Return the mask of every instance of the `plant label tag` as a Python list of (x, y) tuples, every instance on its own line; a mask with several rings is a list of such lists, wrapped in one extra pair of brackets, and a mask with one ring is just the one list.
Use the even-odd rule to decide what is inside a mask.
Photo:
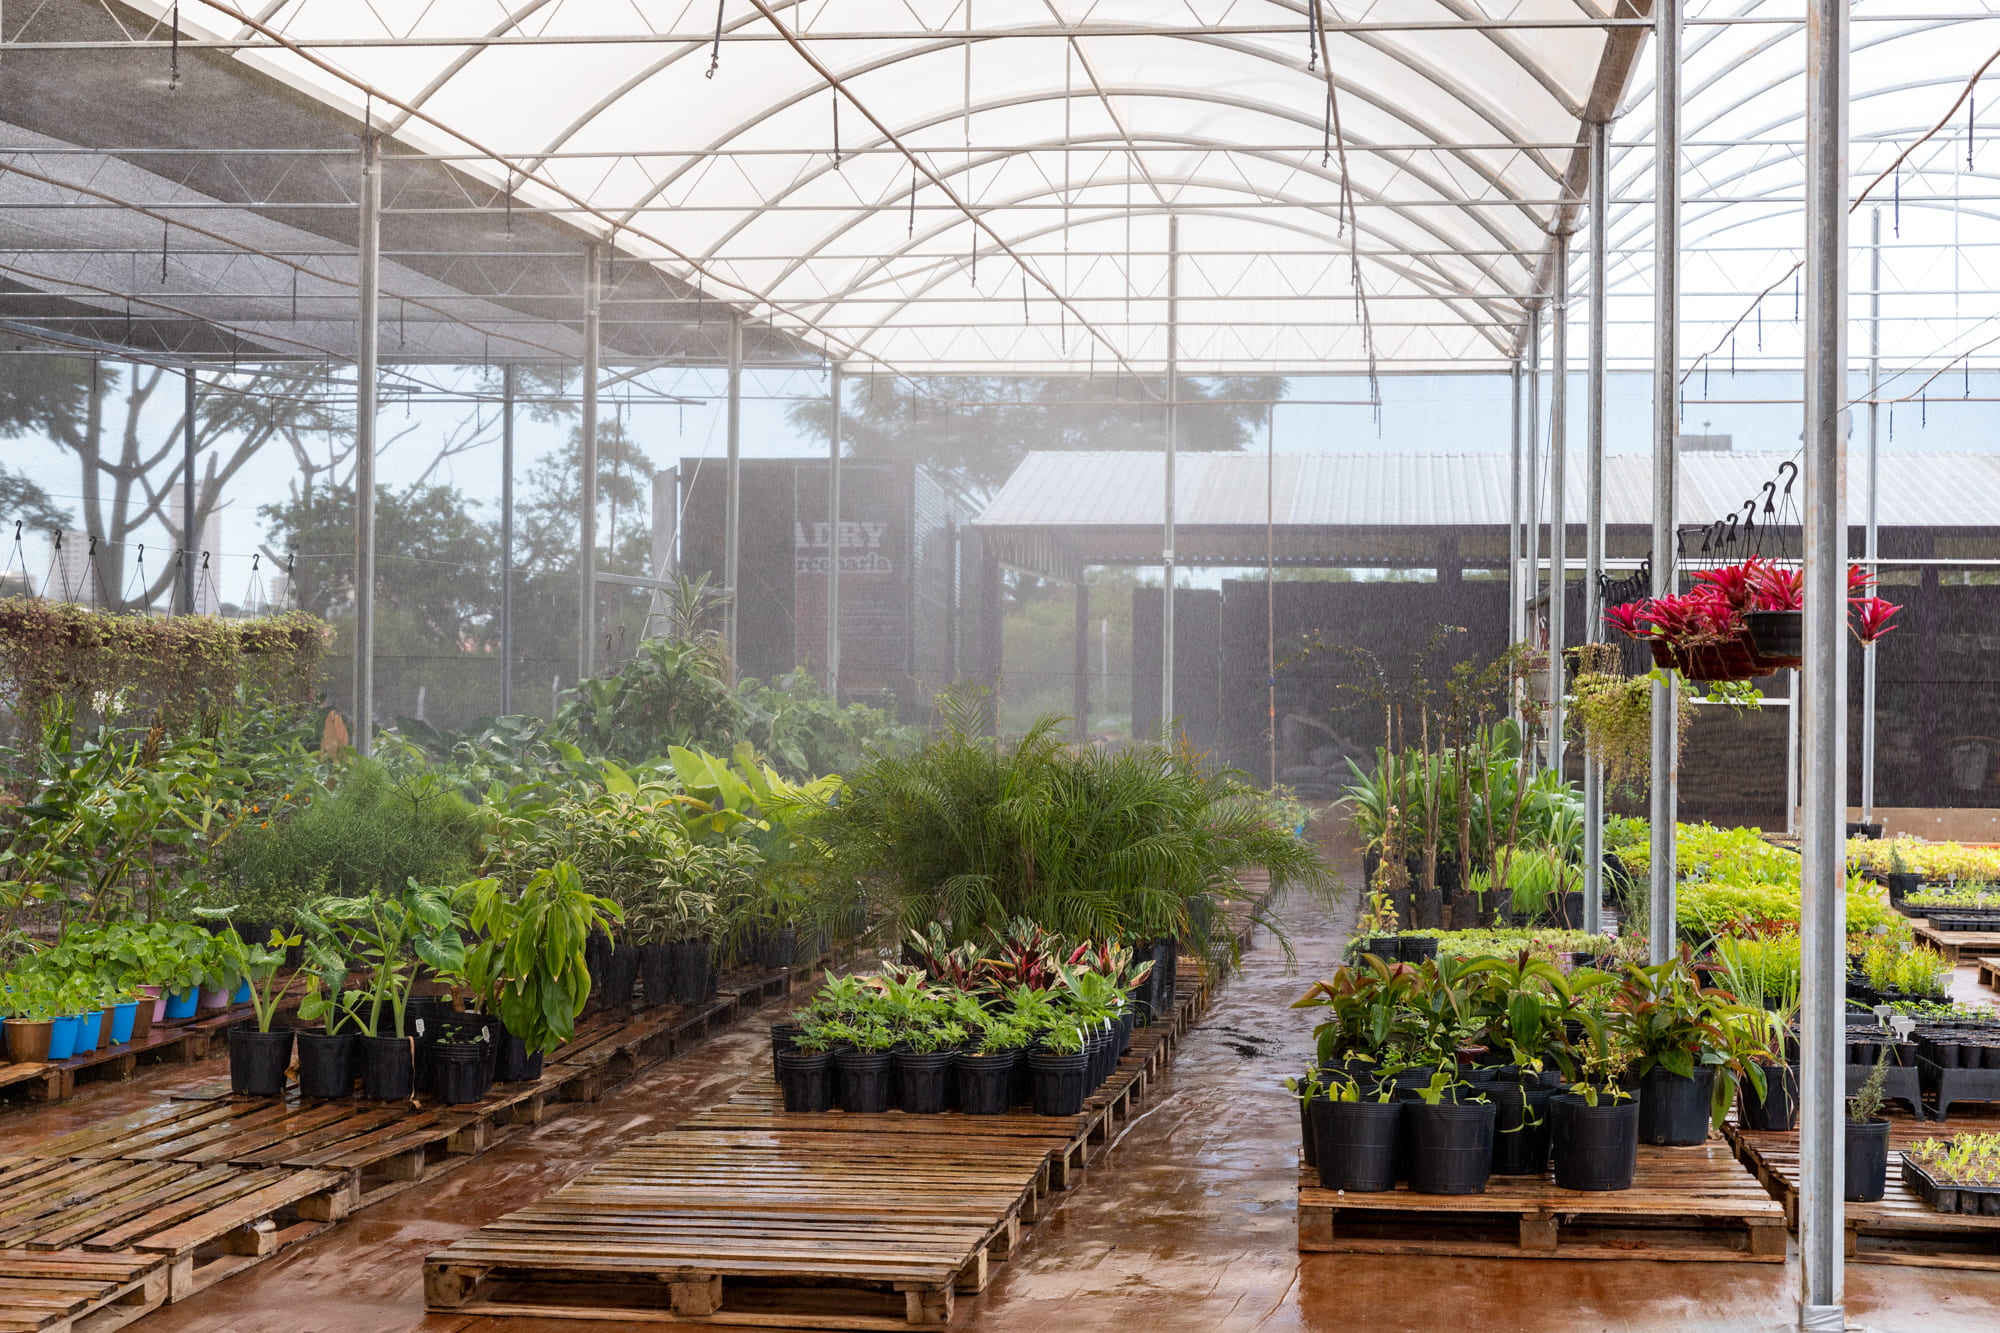
[(421, 1018), (414, 1019), (414, 1027), (417, 1036), (422, 1037), (425, 1033), (425, 1020)]

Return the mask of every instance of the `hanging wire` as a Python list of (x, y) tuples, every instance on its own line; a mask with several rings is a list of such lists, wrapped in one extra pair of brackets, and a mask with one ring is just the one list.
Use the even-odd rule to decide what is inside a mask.
[(1308, 4), (1308, 36), (1309, 50), (1308, 73), (1317, 71), (1318, 49), (1318, 3)]
[(170, 77), (169, 90), (177, 90), (180, 79), (179, 64), (179, 54), (181, 35), (179, 20), (179, 6), (176, 2), (172, 8), (171, 21)]
[(711, 60), (711, 64), (706, 73), (705, 77), (712, 79), (719, 66), (719, 55), (724, 23), (724, 6), (727, 0), (718, 0), (717, 21)]
[(830, 90), (832, 125), (833, 164), (837, 170), (842, 169), (839, 129), (839, 99), (838, 90)]
[(911, 185), (909, 195), (909, 209), (907, 238), (914, 239), (914, 227), (916, 216), (916, 205), (918, 185), (916, 168), (913, 164), (911, 175)]

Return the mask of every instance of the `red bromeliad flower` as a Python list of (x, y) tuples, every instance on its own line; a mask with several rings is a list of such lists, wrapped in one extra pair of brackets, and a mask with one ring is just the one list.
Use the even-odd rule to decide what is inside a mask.
[(1711, 591), (1720, 596), (1733, 608), (1744, 609), (1750, 604), (1753, 591), (1753, 579), (1759, 562), (1754, 559), (1745, 562), (1696, 572), (1697, 591)]
[(1649, 603), (1644, 599), (1609, 608), (1604, 612), (1603, 617), (1607, 625), (1630, 638), (1641, 639), (1654, 637), (1654, 629), (1645, 621)]
[(1750, 576), (1752, 599), (1751, 609), (1759, 611), (1795, 611), (1803, 608), (1802, 572), (1796, 567), (1778, 565), (1754, 557), (1748, 564), (1754, 567)]
[(1897, 627), (1889, 622), (1901, 608), (1879, 597), (1870, 596), (1849, 598), (1850, 628), (1862, 644), (1872, 644)]
[(1847, 576), (1849, 599), (1858, 599), (1867, 594), (1874, 583), (1874, 577), (1863, 566), (1850, 564)]

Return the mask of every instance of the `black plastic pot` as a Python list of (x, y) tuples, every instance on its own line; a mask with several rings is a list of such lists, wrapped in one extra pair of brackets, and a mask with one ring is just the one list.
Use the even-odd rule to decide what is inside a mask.
[(1298, 1098), (1299, 1106), (1303, 1164), (1309, 1168), (1316, 1167), (1318, 1162), (1316, 1133), (1311, 1112), (1313, 1104), (1326, 1098), (1321, 1097), (1310, 1101)]
[(404, 1037), (363, 1035), (356, 1040), (360, 1060), (363, 1096), (372, 1099), (390, 1101), (408, 1100), (414, 1093), (414, 1065), (411, 1041)]
[(1602, 1093), (1597, 1107), (1591, 1107), (1581, 1095), (1561, 1092), (1550, 1099), (1552, 1161), (1555, 1183), (1562, 1188), (1579, 1191), (1603, 1192), (1630, 1189), (1636, 1169), (1640, 1112), (1643, 1092), (1615, 1102)]
[(798, 934), (795, 927), (786, 927), (766, 932), (759, 941), (758, 959), (762, 967), (769, 970), (789, 967), (793, 965), (798, 953)]
[(1710, 1106), (1716, 1074), (1714, 1066), (1697, 1066), (1693, 1077), (1678, 1075), (1659, 1067), (1649, 1070), (1639, 1081), (1641, 1108), (1638, 1132), (1643, 1143), (1671, 1146), (1693, 1146), (1706, 1141), (1710, 1125)]
[(676, 941), (666, 946), (671, 953), (673, 973), (673, 999), (684, 1005), (697, 1005), (705, 1003), (713, 993), (714, 981), (708, 944), (704, 939)]
[(1484, 1193), (1492, 1170), (1496, 1108), (1491, 1102), (1443, 1103), (1433, 1106), (1419, 1101), (1403, 1105), (1402, 1130), (1408, 1141), (1409, 1183), (1413, 1194), (1456, 1195)]
[(1890, 902), (1894, 904), (1900, 903), (1907, 895), (1919, 891), (1922, 884), (1922, 876), (1914, 872), (1890, 872), (1884, 876)]
[(544, 1055), (539, 1052), (529, 1054), (523, 1039), (507, 1031), (503, 1024), (495, 1055), (494, 1077), (497, 1082), (513, 1082), (539, 1079), (543, 1071)]
[(1483, 1089), (1496, 1106), (1491, 1173), (1504, 1176), (1542, 1176), (1548, 1171), (1552, 1127), (1549, 1104), (1555, 1090), (1536, 1082), (1526, 1085), (1517, 1080), (1496, 1081)]
[(1402, 962), (1416, 964), (1436, 957), (1440, 940), (1433, 936), (1402, 935), (1398, 939), (1398, 953)]
[(1747, 1080), (1740, 1085), (1738, 1107), (1739, 1120), (1745, 1129), (1765, 1131), (1787, 1131), (1796, 1127), (1798, 1112), (1798, 1067), (1794, 1065), (1775, 1065), (1762, 1068), (1767, 1087), (1761, 1097)]
[(1102, 1028), (1092, 1030), (1089, 1040), (1090, 1067), (1089, 1072), (1089, 1086), (1093, 1090), (1102, 1085), (1115, 1071), (1117, 1058), (1115, 1033)]
[(892, 1101), (891, 1055), (887, 1052), (867, 1052), (844, 1049), (833, 1056), (837, 1074), (839, 1103), (843, 1110), (853, 1113), (879, 1113), (889, 1111)]
[(1358, 942), (1358, 952), (1362, 954), (1372, 954), (1386, 962), (1394, 962), (1400, 960), (1400, 936), (1391, 935), (1385, 936), (1362, 937)]
[(951, 1091), (953, 1051), (922, 1052), (897, 1051), (892, 1061), (897, 1104), (905, 1113), (936, 1114), (947, 1110)]
[(1118, 1039), (1117, 1046), (1117, 1057), (1121, 1058), (1130, 1053), (1131, 1040), (1136, 1023), (1136, 1014), (1127, 1009), (1115, 1021), (1115, 1028)]
[(1397, 1152), (1406, 1106), (1395, 1102), (1357, 1101), (1351, 1102), (1316, 1099), (1309, 1105), (1310, 1144), (1322, 1187), (1357, 1192), (1379, 1192), (1393, 1189), (1397, 1179)]
[(1003, 1115), (1013, 1103), (1014, 1071), (1020, 1056), (1016, 1051), (996, 1052), (958, 1052), (952, 1061), (957, 1083), (959, 1110), (968, 1115)]
[(803, 1031), (802, 1025), (791, 1022), (770, 1024), (769, 1030), (772, 1052), (772, 1064), (774, 1079), (779, 1077), (778, 1057), (783, 1053), (793, 1049), (797, 1038)]
[(672, 1003), (673, 981), (672, 959), (668, 947), (663, 944), (638, 945), (640, 987), (646, 1006), (657, 1006)]
[(332, 1035), (320, 1032), (301, 1031), (296, 1034), (297, 1043), (299, 1091), (302, 1097), (321, 1098), (344, 1098), (354, 1092), (356, 1037), (351, 1032)]
[(605, 987), (605, 971), (613, 945), (610, 938), (601, 931), (593, 931), (586, 941), (584, 951), (586, 965), (591, 985), (586, 1007), (593, 1008), (603, 1007)]
[(1064, 1116), (1079, 1114), (1088, 1093), (1088, 1054), (1082, 1053), (1073, 1055), (1039, 1052), (1030, 1055), (1028, 1060), (1031, 1076), (1033, 1109), (1037, 1115)]
[(631, 1005), (640, 967), (640, 946), (632, 944), (616, 944), (610, 953), (603, 968), (604, 1002), (607, 1007), (617, 1008)]
[(487, 1048), (485, 1043), (469, 1043), (437, 1042), (432, 1047), (433, 1090), (439, 1101), (446, 1105), (462, 1105), (480, 1101), (485, 1095), (485, 1067)]
[(1851, 1202), (1871, 1202), (1880, 1200), (1885, 1194), (1890, 1125), (1888, 1120), (1880, 1118), (1863, 1122), (1845, 1120), (1845, 1200)]
[(821, 1113), (831, 1110), (833, 1105), (835, 1076), (832, 1054), (825, 1052), (808, 1052), (786, 1049), (775, 1056), (778, 1083), (783, 1097), (784, 1109), (789, 1112)]
[(294, 1034), (289, 1028), (260, 1033), (253, 1024), (238, 1024), (228, 1030), (231, 1090), (238, 1095), (276, 1096), (284, 1092), (285, 1072), (290, 1062)]
[(1748, 612), (1744, 618), (1756, 655), (1763, 658), (1798, 659), (1802, 656), (1802, 610)]

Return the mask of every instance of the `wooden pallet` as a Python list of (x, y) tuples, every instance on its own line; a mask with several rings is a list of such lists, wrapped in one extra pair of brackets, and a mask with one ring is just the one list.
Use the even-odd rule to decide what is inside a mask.
[(104, 1043), (94, 1051), (38, 1066), (0, 1063), (0, 1103), (9, 1100), (9, 1091), (19, 1092), (25, 1084), (26, 1099), (14, 1095), (10, 1100), (40, 1103), (63, 1100), (74, 1095), (78, 1088), (92, 1083), (129, 1080), (143, 1065), (159, 1063), (196, 1063), (226, 1051), (226, 1029), (252, 1015), (251, 1006), (245, 1005), (155, 1025), (143, 1036), (124, 1043)]
[[(1902, 1178), (1901, 1149), (1922, 1138), (1950, 1138), (1962, 1133), (1989, 1133), (2000, 1129), (2000, 1115), (1990, 1111), (1981, 1116), (1962, 1116), (1951, 1124), (1923, 1123), (1893, 1115), (1885, 1196), (1875, 1203), (1845, 1202), (1846, 1255), (1851, 1262), (2000, 1271), (2000, 1216), (1944, 1214), (1933, 1211)], [(1739, 1158), (1782, 1203), (1789, 1228), (1797, 1229), (1799, 1154), (1797, 1132), (1742, 1131), (1732, 1124), (1726, 1130)]]
[(62, 1071), (51, 1063), (6, 1062), (0, 1064), (0, 1097), (9, 1093), (24, 1094), (29, 1101), (42, 1102), (59, 1099), (63, 1083)]
[(155, 1309), (166, 1300), (168, 1285), (167, 1263), (160, 1255), (104, 1255), (75, 1250), (33, 1251), (0, 1249), (0, 1333), (108, 1333)]
[(1785, 1210), (1733, 1158), (1728, 1143), (1715, 1140), (1693, 1148), (1640, 1147), (1637, 1173), (1631, 1190), (1599, 1193), (1565, 1190), (1548, 1178), (1494, 1178), (1482, 1195), (1446, 1196), (1414, 1194), (1405, 1186), (1383, 1193), (1355, 1193), (1321, 1189), (1316, 1170), (1301, 1167), (1298, 1203), (1298, 1248), (1302, 1251), (1539, 1259), (1599, 1259), (1783, 1263), (1786, 1251)]
[(1980, 957), (1976, 959), (1977, 973), (1977, 981), (1979, 985), (1991, 989), (2000, 990), (2000, 957)]
[(1174, 1011), (1138, 1034), (1117, 1073), (1078, 1116), (786, 1113), (769, 1078), (756, 1080), (726, 1102), (622, 1152), (569, 1185), (426, 1258), (425, 1295), (428, 1310), (474, 1315), (872, 1330), (943, 1326), (952, 1318), (954, 1295), (984, 1289), (993, 1263), (1010, 1256), (1050, 1189), (1067, 1187), (1091, 1150), (1109, 1145), (1113, 1123), (1131, 1113), (1210, 993), (1190, 968)]
[(1914, 936), (1919, 940), (1932, 946), (1942, 953), (1947, 961), (1955, 965), (1967, 954), (1974, 956), (2000, 951), (2000, 931), (1943, 931), (1932, 927), (1927, 920), (1913, 920), (1912, 927)]

